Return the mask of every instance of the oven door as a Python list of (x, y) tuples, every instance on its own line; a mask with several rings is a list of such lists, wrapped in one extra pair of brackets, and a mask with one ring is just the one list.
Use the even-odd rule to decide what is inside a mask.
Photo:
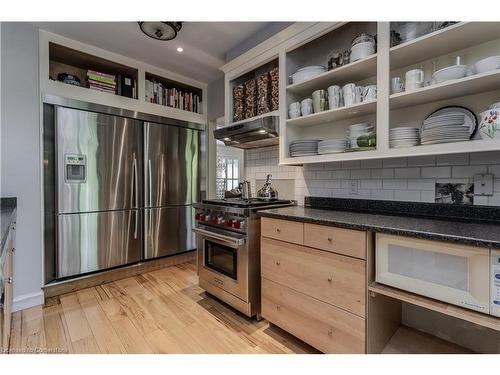
[(215, 228), (197, 227), (192, 230), (196, 233), (198, 254), (198, 271), (200, 279), (220, 288), (227, 292), (244, 301), (248, 301), (248, 253), (246, 239), (244, 235), (217, 229)]
[(381, 234), (376, 235), (376, 281), (384, 284), (470, 309), (489, 314), (489, 249), (448, 243), (444, 242), (417, 239)]

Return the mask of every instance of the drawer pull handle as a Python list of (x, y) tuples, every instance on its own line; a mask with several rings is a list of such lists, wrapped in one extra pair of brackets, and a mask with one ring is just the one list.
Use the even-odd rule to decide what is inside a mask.
[(280, 311), (281, 307), (282, 306), (276, 305), (276, 310)]
[(332, 237), (329, 237), (327, 238), (328, 242), (331, 242), (329, 243), (333, 242), (333, 238)]
[(10, 276), (8, 279), (7, 277), (7, 282), (8, 284), (12, 284), (13, 280), (12, 276), (11, 278)]
[(276, 228), (276, 232), (278, 233), (282, 233), (281, 232), (280, 228)]
[(328, 334), (329, 336), (333, 336), (333, 329), (329, 329), (328, 332)]
[(328, 282), (330, 282), (330, 284), (333, 280), (333, 276), (329, 276), (331, 277), (328, 277)]
[(280, 261), (276, 261), (276, 265), (279, 266), (280, 266)]

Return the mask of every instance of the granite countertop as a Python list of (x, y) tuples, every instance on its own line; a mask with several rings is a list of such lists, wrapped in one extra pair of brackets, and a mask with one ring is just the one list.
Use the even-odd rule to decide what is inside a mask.
[(0, 247), (0, 257), (3, 251), (4, 245), (8, 235), (10, 226), (15, 219), (16, 218), (17, 200), (16, 198), (0, 198), (0, 234), (1, 238)]
[(373, 214), (369, 213), (324, 209), (311, 208), (300, 206), (286, 207), (259, 211), (260, 216), (289, 220), (318, 224), (329, 225), (352, 229), (367, 230), (384, 233), (414, 237), (425, 239), (440, 240), (469, 245), (500, 248), (500, 224), (490, 223), (465, 222), (452, 220), (433, 219), (400, 215)]

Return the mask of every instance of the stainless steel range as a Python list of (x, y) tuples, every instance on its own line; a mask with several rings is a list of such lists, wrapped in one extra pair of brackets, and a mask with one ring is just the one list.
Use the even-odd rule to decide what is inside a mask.
[(205, 290), (250, 317), (260, 314), (260, 218), (257, 214), (257, 210), (278, 207), (291, 206), (295, 202), (288, 200), (263, 200), (255, 198), (249, 199), (233, 198), (235, 199), (224, 199), (206, 200), (201, 203), (193, 204), (196, 210), (194, 231), (196, 235), (198, 262), (199, 285)]

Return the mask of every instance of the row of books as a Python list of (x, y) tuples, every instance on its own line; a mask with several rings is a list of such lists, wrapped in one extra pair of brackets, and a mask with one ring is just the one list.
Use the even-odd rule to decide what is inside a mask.
[(190, 92), (184, 92), (175, 88), (168, 88), (160, 82), (152, 81), (146, 79), (145, 85), (146, 101), (149, 102), (184, 110), (197, 113), (201, 113), (202, 108), (200, 95)]
[(116, 93), (116, 76), (114, 75), (104, 73), (92, 70), (87, 70), (87, 80), (89, 88), (100, 91), (112, 93)]

